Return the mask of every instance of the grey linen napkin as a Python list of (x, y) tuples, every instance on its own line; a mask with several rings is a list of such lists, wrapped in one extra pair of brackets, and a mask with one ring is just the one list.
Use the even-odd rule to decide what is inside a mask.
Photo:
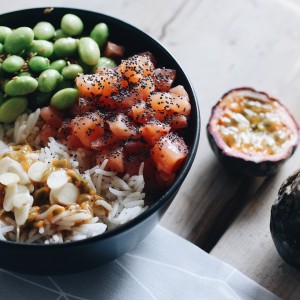
[(260, 299), (265, 300), (280, 299), (247, 277), (231, 266), (213, 257), (191, 243), (158, 225), (151, 234), (132, 251), (110, 263), (88, 271), (72, 275), (58, 276), (37, 276), (21, 275), (0, 269), (0, 291), (1, 299), (41, 299), (45, 300), (52, 299), (60, 300), (67, 299), (116, 299), (129, 300), (168, 299), (226, 299), (230, 300), (239, 299)]

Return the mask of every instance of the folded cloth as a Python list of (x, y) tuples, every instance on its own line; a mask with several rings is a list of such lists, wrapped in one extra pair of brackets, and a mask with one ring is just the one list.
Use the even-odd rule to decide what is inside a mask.
[(60, 300), (67, 299), (98, 299), (129, 300), (168, 299), (221, 299), (227, 299), (231, 300), (238, 299), (250, 299), (261, 300), (280, 299), (241, 273), (231, 266), (215, 258), (191, 243), (161, 227), (157, 226), (150, 235), (133, 250), (112, 262), (89, 271), (71, 275), (59, 276), (36, 276), (22, 275), (4, 270), (0, 270), (0, 299), (41, 299), (45, 300), (52, 299)]

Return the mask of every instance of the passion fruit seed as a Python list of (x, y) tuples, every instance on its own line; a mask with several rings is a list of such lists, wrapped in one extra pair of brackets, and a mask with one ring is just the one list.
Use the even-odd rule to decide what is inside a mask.
[[(222, 98), (213, 109), (207, 128), (208, 137), (212, 147), (217, 155), (231, 160), (236, 159), (243, 163), (232, 163), (232, 167), (236, 166), (242, 170), (247, 162), (254, 165), (246, 172), (252, 173), (250, 169), (257, 175), (267, 175), (276, 170), (271, 166), (289, 157), (293, 152), (298, 143), (298, 126), (287, 110), (276, 100), (264, 93), (258, 92), (249, 88), (243, 88), (230, 91), (222, 97)], [(263, 164), (260, 168), (258, 164), (267, 162), (268, 165)]]

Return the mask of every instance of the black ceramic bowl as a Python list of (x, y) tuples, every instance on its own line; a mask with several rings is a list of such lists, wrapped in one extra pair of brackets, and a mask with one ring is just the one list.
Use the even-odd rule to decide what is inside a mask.
[(175, 69), (177, 72), (175, 84), (182, 84), (189, 94), (192, 107), (188, 130), (184, 133), (184, 138), (190, 149), (189, 155), (172, 186), (159, 195), (154, 203), (142, 214), (133, 220), (115, 229), (98, 236), (84, 240), (64, 244), (46, 245), (22, 244), (6, 241), (0, 241), (0, 267), (14, 271), (33, 274), (61, 274), (82, 271), (111, 261), (134, 248), (140, 241), (146, 237), (159, 221), (176, 195), (187, 174), (194, 160), (198, 145), (200, 132), (200, 118), (198, 106), (195, 94), (190, 83), (183, 70), (169, 52), (159, 43), (142, 31), (120, 20), (94, 12), (67, 8), (55, 8), (49, 13), (45, 13), (43, 8), (38, 8), (11, 12), (0, 16), (0, 24), (14, 28), (21, 26), (33, 27), (36, 23), (43, 20), (51, 22), (56, 28), (60, 28), (60, 20), (65, 13), (74, 13), (82, 19), (87, 33), (91, 30), (94, 25), (101, 22), (106, 22), (111, 32), (108, 40), (126, 46), (126, 55), (147, 51), (153, 53), (158, 62), (159, 66)]

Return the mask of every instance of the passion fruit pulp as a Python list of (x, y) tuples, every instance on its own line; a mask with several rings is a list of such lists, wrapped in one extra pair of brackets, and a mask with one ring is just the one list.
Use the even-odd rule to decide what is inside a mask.
[(295, 267), (300, 268), (300, 170), (297, 170), (283, 182), (279, 190), (277, 199), (273, 205), (271, 211), (270, 228), (272, 237), (277, 250), (280, 255), (286, 262)]
[(299, 126), (288, 110), (277, 100), (263, 92), (259, 92), (251, 88), (239, 88), (231, 90), (222, 97), (212, 109), (212, 113), (207, 126), (207, 135), (212, 149), (219, 159), (231, 169), (242, 172), (247, 175), (254, 176), (266, 176), (276, 172), (282, 163), (294, 153), (299, 141)]

